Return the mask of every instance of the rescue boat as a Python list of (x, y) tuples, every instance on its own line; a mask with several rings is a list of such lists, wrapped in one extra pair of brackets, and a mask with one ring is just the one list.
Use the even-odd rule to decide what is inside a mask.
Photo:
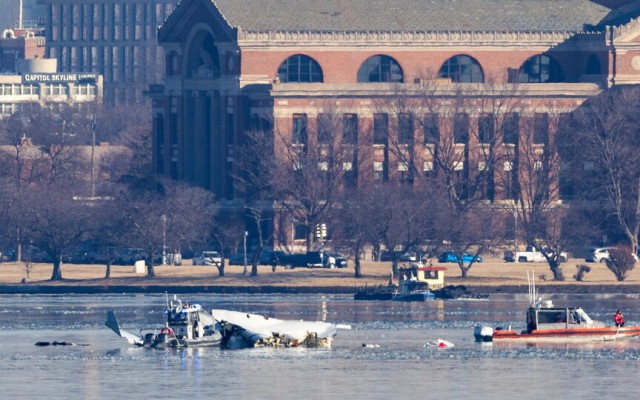
[(640, 326), (607, 326), (602, 322), (593, 320), (581, 307), (555, 307), (551, 300), (543, 300), (537, 296), (533, 274), (529, 278), (529, 287), (530, 305), (526, 313), (526, 329), (519, 331), (513, 329), (509, 326), (506, 330), (500, 327), (495, 328), (479, 325), (475, 327), (474, 334), (476, 341), (484, 342), (503, 341), (542, 342), (579, 342), (619, 340), (640, 336)]

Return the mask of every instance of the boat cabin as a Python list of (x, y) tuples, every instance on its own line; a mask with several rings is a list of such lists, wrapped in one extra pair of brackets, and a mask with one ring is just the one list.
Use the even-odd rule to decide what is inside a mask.
[(415, 264), (408, 268), (398, 268), (398, 278), (401, 285), (405, 282), (414, 282), (426, 284), (430, 290), (440, 289), (444, 287), (444, 271), (446, 271), (446, 267), (435, 267), (431, 266), (427, 267), (422, 267)]
[(167, 311), (167, 324), (172, 330), (178, 338), (179, 337), (191, 340), (203, 336), (205, 327), (200, 317), (202, 309), (200, 305), (196, 304), (192, 305), (187, 304), (184, 308), (180, 305), (171, 307)]
[(536, 330), (568, 329), (585, 327), (594, 325), (594, 321), (590, 318), (582, 308), (559, 308), (548, 305), (544, 307), (539, 306), (531, 307), (527, 310), (527, 330), (530, 332)]

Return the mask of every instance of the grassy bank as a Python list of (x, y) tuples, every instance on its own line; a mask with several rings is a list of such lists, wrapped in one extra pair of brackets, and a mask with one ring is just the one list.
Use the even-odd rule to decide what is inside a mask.
[[(24, 265), (20, 263), (0, 263), (0, 286), (8, 287), (29, 292), (29, 287), (56, 287), (56, 291), (64, 291), (64, 287), (131, 287), (161, 289), (197, 287), (202, 288), (235, 289), (232, 291), (297, 291), (315, 291), (350, 292), (361, 286), (386, 285), (389, 281), (391, 262), (364, 262), (362, 268), (363, 278), (355, 279), (352, 265), (344, 269), (312, 269), (300, 268), (288, 271), (280, 267), (274, 273), (269, 266), (259, 266), (258, 276), (243, 275), (243, 266), (226, 266), (224, 277), (220, 277), (216, 267), (191, 266), (189, 259), (184, 266), (155, 266), (156, 278), (146, 278), (144, 274), (136, 274), (132, 266), (112, 266), (111, 279), (104, 279), (106, 266), (63, 264), (62, 269), (63, 281), (50, 282), (52, 266), (48, 264), (37, 264), (30, 273), (28, 282), (21, 283), (26, 276)], [(637, 293), (640, 288), (640, 268), (635, 268), (624, 282), (618, 282), (604, 264), (588, 264), (591, 270), (581, 283), (572, 278), (576, 271), (576, 264), (585, 262), (578, 259), (570, 260), (563, 265), (566, 280), (562, 282), (549, 281), (551, 274), (547, 265), (542, 263), (505, 263), (495, 258), (473, 266), (468, 279), (461, 279), (459, 268), (454, 264), (440, 264), (448, 268), (445, 279), (446, 285), (464, 285), (477, 291), (493, 292), (506, 291), (521, 291), (526, 294), (527, 271), (535, 271), (539, 287), (565, 292), (607, 292)], [(548, 278), (544, 282), (541, 277)]]

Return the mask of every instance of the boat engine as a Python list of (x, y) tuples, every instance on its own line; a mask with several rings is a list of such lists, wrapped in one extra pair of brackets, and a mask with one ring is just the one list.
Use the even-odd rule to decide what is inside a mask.
[(490, 327), (477, 325), (474, 330), (474, 336), (477, 342), (492, 342), (493, 335), (494, 331), (494, 329)]

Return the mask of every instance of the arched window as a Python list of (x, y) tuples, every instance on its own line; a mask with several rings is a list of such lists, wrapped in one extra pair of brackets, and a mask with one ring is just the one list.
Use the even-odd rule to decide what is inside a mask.
[(369, 58), (363, 63), (358, 72), (358, 83), (385, 82), (390, 82), (399, 83), (403, 82), (403, 73), (399, 64), (391, 57), (383, 55), (377, 55)]
[(601, 73), (601, 66), (600, 62), (598, 58), (595, 54), (592, 54), (588, 59), (586, 66), (586, 74), (589, 75), (600, 75)]
[(218, 49), (212, 35), (208, 32), (204, 31), (199, 31), (194, 37), (189, 45), (189, 49), (187, 55), (187, 61), (186, 76), (190, 78), (203, 78), (214, 79), (220, 77), (220, 67)]
[(323, 74), (319, 64), (313, 59), (305, 55), (299, 54), (288, 57), (281, 65), (278, 70), (278, 77), (281, 83), (285, 83), (289, 82), (294, 83), (308, 83), (323, 82)]
[(456, 56), (449, 58), (442, 66), (439, 72), (439, 78), (449, 78), (452, 82), (463, 83), (480, 83), (484, 82), (484, 78), (482, 69), (479, 63), (472, 57), (465, 55), (456, 55)]
[(528, 59), (520, 68), (518, 78), (518, 82), (523, 83), (535, 83), (558, 82), (562, 82), (563, 80), (561, 68), (557, 61), (546, 55), (537, 55)]

